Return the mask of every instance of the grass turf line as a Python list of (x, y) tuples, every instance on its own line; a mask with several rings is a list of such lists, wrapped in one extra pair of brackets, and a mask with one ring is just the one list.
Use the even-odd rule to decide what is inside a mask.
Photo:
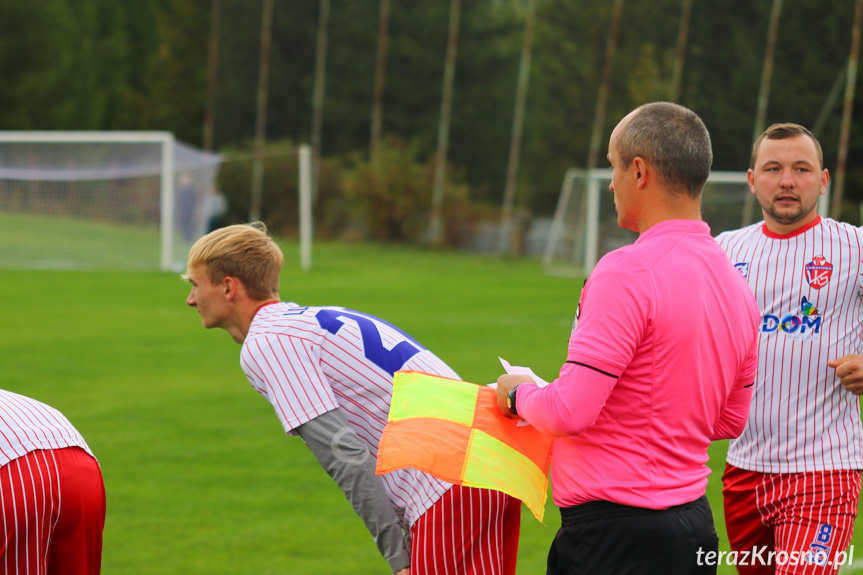
[[(4, 357), (2, 387), (40, 399), (62, 410), (84, 435), (101, 462), (109, 501), (103, 556), (104, 574), (267, 574), (388, 573), (387, 568), (352, 509), (298, 438), (285, 438), (271, 407), (250, 388), (239, 367), (239, 347), (222, 331), (202, 330), (198, 314), (184, 305), (189, 286), (174, 274), (151, 273), (0, 270), (0, 300), (5, 301), (0, 342)], [(281, 299), (307, 305), (342, 305), (380, 316), (407, 331), (449, 363), (466, 381), (491, 382), (501, 373), (498, 354), (516, 365), (530, 365), (542, 378), (553, 379), (563, 360), (582, 281), (545, 277), (536, 261), (500, 260), (379, 245), (316, 244), (312, 271), (299, 271), (297, 244), (285, 243), (286, 264), (281, 279)], [(547, 551), (560, 519), (550, 499), (544, 527), (524, 509), (519, 555), (518, 574), (543, 573)], [(726, 549), (718, 477), (724, 461), (725, 441), (712, 447), (709, 493), (722, 549)], [(734, 573), (728, 566), (718, 572)]]

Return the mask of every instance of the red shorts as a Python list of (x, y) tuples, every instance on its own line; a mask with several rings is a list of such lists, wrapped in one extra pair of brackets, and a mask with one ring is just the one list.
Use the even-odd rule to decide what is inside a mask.
[(449, 491), (418, 519), (411, 529), (411, 575), (515, 575), (520, 522), (521, 502), (501, 492), (458, 486), (454, 486)]
[[(852, 535), (861, 486), (861, 472), (857, 470), (840, 470), (777, 474), (754, 472), (727, 465), (723, 478), (723, 494), (726, 525), (731, 549), (738, 554), (733, 559), (740, 575), (793, 574), (834, 574), (850, 557), (846, 551)], [(727, 557), (723, 563), (731, 563), (733, 558)]]
[(38, 450), (16, 459), (0, 468), (0, 511), (3, 521), (3, 530), (0, 536), (0, 563), (5, 569), (4, 573), (28, 573), (34, 575), (95, 575), (100, 573), (103, 529), (106, 509), (104, 486), (99, 466), (95, 459), (79, 447), (54, 450)]

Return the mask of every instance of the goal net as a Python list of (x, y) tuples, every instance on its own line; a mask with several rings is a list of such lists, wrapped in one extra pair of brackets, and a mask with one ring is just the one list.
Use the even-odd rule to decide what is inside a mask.
[[(575, 277), (586, 277), (601, 257), (612, 250), (634, 242), (638, 234), (619, 227), (612, 194), (608, 189), (611, 181), (611, 170), (605, 169), (585, 170), (572, 167), (565, 175), (557, 207), (543, 256), (543, 265), (545, 274)], [(762, 220), (761, 211), (749, 189), (746, 172), (712, 172), (702, 191), (702, 217), (709, 225), (714, 236), (724, 231), (735, 229)], [(818, 212), (825, 215), (829, 206), (829, 193), (820, 198)]]
[(190, 244), (205, 232), (220, 160), (217, 154), (202, 151), (174, 140), (172, 134), (161, 132), (0, 132), (0, 268), (51, 268), (64, 269), (183, 270)]

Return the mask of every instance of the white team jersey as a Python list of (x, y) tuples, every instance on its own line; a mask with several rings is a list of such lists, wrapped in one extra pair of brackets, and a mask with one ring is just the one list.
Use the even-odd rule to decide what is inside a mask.
[(93, 455), (82, 436), (72, 425), (64, 415), (55, 409), (34, 399), (4, 390), (0, 390), (0, 467), (35, 450), (59, 449), (69, 447), (79, 447)]
[[(400, 370), (418, 370), (458, 379), (458, 375), (435, 355), (399, 329), (378, 318), (340, 307), (301, 307), (296, 304), (283, 302), (264, 306), (255, 315), (241, 351), (241, 366), (251, 385), (271, 403), (286, 433), (293, 436), (297, 427), (337, 407), (341, 408), (350, 424), (375, 458), (389, 411), (394, 372)], [(413, 469), (405, 469), (382, 475), (389, 497), (402, 518), (411, 525), (449, 489), (452, 485)]]
[(863, 322), (863, 265), (863, 230), (831, 219), (820, 219), (789, 236), (777, 236), (763, 228), (763, 222), (717, 236), (717, 240), (750, 284), (762, 313), (759, 337), (759, 363), (748, 423), (742, 435), (730, 443), (727, 461), (737, 467), (757, 472), (778, 473), (846, 469), (863, 469), (863, 431), (859, 398), (844, 390), (827, 361), (862, 352)]

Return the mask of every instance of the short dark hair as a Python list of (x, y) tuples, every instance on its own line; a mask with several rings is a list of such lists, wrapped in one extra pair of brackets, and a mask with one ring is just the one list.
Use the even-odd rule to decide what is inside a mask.
[(780, 140), (804, 135), (809, 137), (814, 143), (819, 163), (819, 168), (823, 169), (824, 165), (822, 148), (819, 141), (808, 129), (801, 125), (793, 123), (776, 123), (767, 128), (756, 140), (753, 145), (750, 163), (750, 169), (754, 169), (757, 159), (758, 152), (761, 144), (765, 139), (776, 140)]
[(623, 129), (617, 140), (617, 151), (623, 167), (628, 167), (636, 157), (642, 157), (656, 167), (662, 181), (672, 189), (685, 191), (694, 198), (698, 197), (709, 175), (713, 159), (710, 135), (704, 123), (696, 113), (682, 106), (667, 102), (655, 102), (638, 107), (629, 123)]

